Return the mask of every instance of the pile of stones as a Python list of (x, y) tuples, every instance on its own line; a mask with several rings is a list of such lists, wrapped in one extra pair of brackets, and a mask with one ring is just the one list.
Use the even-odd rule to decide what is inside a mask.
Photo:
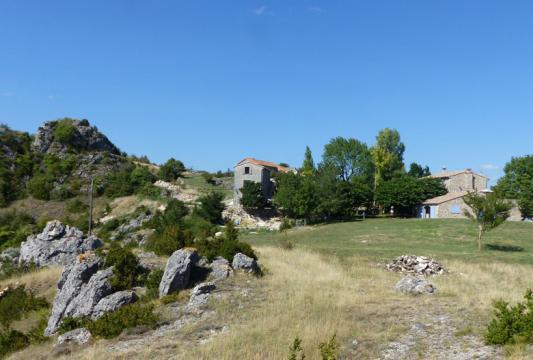
[(422, 256), (410, 255), (401, 255), (390, 262), (386, 266), (387, 270), (394, 272), (399, 272), (408, 274), (421, 275), (440, 275), (445, 273), (446, 269), (439, 263), (433, 259), (426, 257)]

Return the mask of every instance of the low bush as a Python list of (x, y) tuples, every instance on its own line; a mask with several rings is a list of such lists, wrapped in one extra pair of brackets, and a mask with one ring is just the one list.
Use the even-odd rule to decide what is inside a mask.
[[(339, 345), (336, 339), (336, 333), (327, 341), (319, 344), (319, 351), (321, 360), (335, 360), (339, 358)], [(302, 344), (302, 340), (296, 336), (289, 348), (289, 353), (288, 360), (303, 360), (306, 358)]]
[(533, 292), (528, 289), (524, 297), (525, 301), (520, 302), (513, 306), (502, 300), (495, 302), (494, 307), (494, 317), (488, 326), (487, 331), (485, 335), (485, 339), (488, 344), (498, 345), (520, 343), (533, 343)]
[(28, 182), (27, 187), (30, 194), (35, 198), (41, 200), (50, 200), (50, 194), (54, 187), (54, 178), (48, 175), (44, 174), (37, 174)]
[(64, 333), (79, 328), (84, 327), (94, 336), (108, 339), (116, 337), (122, 333), (125, 329), (141, 326), (147, 326), (153, 328), (157, 324), (158, 318), (153, 312), (154, 306), (151, 304), (144, 305), (139, 303), (126, 305), (113, 312), (105, 314), (97, 320), (91, 320), (87, 318), (65, 318), (59, 326), (58, 333)]
[(90, 207), (78, 198), (67, 202), (66, 209), (68, 212), (75, 213), (81, 213), (87, 211)]
[(220, 224), (222, 221), (222, 213), (225, 207), (225, 206), (222, 202), (224, 195), (218, 192), (211, 192), (199, 198), (200, 206), (196, 208), (193, 213), (205, 219), (213, 224)]
[(31, 312), (37, 310), (49, 307), (48, 302), (43, 298), (34, 296), (34, 294), (26, 290), (24, 285), (19, 286), (10, 286), (4, 291), (3, 295), (0, 299), (0, 325), (4, 330), (9, 331), (11, 324), (15, 321), (19, 320)]
[(168, 256), (177, 250), (186, 246), (192, 245), (193, 241), (193, 235), (189, 230), (183, 229), (184, 227), (177, 224), (169, 225), (164, 228), (162, 233), (157, 232), (150, 236), (146, 244), (147, 250), (155, 252), (157, 255)]
[(30, 345), (30, 340), (28, 336), (21, 332), (13, 330), (11, 330), (4, 333), (0, 332), (0, 358), (2, 358), (13, 352), (21, 350)]
[(159, 295), (159, 286), (162, 279), (164, 273), (163, 270), (159, 269), (155, 269), (150, 272), (146, 279), (145, 284), (147, 290), (146, 293), (146, 297), (149, 299), (154, 299), (158, 297)]
[(140, 266), (138, 258), (134, 255), (130, 249), (123, 247), (117, 242), (113, 242), (105, 259), (105, 266), (108, 267), (113, 266), (113, 275), (110, 280), (110, 284), (115, 291), (130, 289), (135, 286), (143, 284), (146, 278), (146, 271)]
[(27, 236), (36, 230), (35, 220), (29, 215), (25, 213), (17, 212), (13, 211), (8, 213), (0, 214), (0, 251), (10, 247), (18, 247), (22, 241), (26, 240)]

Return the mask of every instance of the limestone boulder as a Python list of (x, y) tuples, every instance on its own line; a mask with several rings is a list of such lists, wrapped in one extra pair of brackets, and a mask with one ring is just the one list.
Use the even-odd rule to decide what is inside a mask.
[(395, 290), (401, 293), (414, 295), (431, 294), (435, 293), (437, 289), (423, 278), (422, 277), (406, 276), (399, 281), (395, 286)]
[(211, 271), (210, 276), (214, 281), (218, 281), (226, 279), (233, 275), (233, 270), (229, 263), (229, 261), (222, 257), (216, 257), (210, 265)]
[(237, 270), (241, 270), (246, 272), (249, 273), (258, 274), (261, 272), (260, 268), (255, 259), (241, 253), (237, 253), (234, 257), (232, 264), (233, 269)]
[(185, 248), (175, 251), (170, 257), (167, 262), (164, 273), (159, 288), (159, 296), (162, 297), (176, 291), (182, 290), (188, 286), (192, 271), (195, 265), (199, 260), (199, 255), (195, 249)]

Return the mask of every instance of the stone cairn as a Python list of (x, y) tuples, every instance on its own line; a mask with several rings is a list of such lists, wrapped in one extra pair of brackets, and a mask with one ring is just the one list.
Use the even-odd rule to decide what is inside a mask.
[(428, 258), (428, 257), (412, 255), (401, 255), (390, 262), (386, 266), (387, 270), (394, 272), (399, 272), (408, 274), (421, 275), (440, 275), (445, 273), (446, 269), (439, 263), (433, 259)]

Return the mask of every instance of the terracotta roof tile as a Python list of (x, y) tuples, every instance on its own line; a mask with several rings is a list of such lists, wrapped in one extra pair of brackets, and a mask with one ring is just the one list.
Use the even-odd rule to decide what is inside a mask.
[(246, 163), (251, 163), (260, 166), (268, 167), (273, 168), (281, 172), (287, 172), (291, 171), (291, 169), (287, 167), (281, 166), (279, 164), (272, 162), (262, 160), (258, 160), (254, 158), (245, 158), (237, 163), (237, 166)]
[(460, 192), (450, 192), (444, 195), (429, 199), (423, 202), (423, 205), (432, 205), (444, 203), (458, 198), (461, 198), (467, 195), (469, 193), (466, 191), (462, 191)]

